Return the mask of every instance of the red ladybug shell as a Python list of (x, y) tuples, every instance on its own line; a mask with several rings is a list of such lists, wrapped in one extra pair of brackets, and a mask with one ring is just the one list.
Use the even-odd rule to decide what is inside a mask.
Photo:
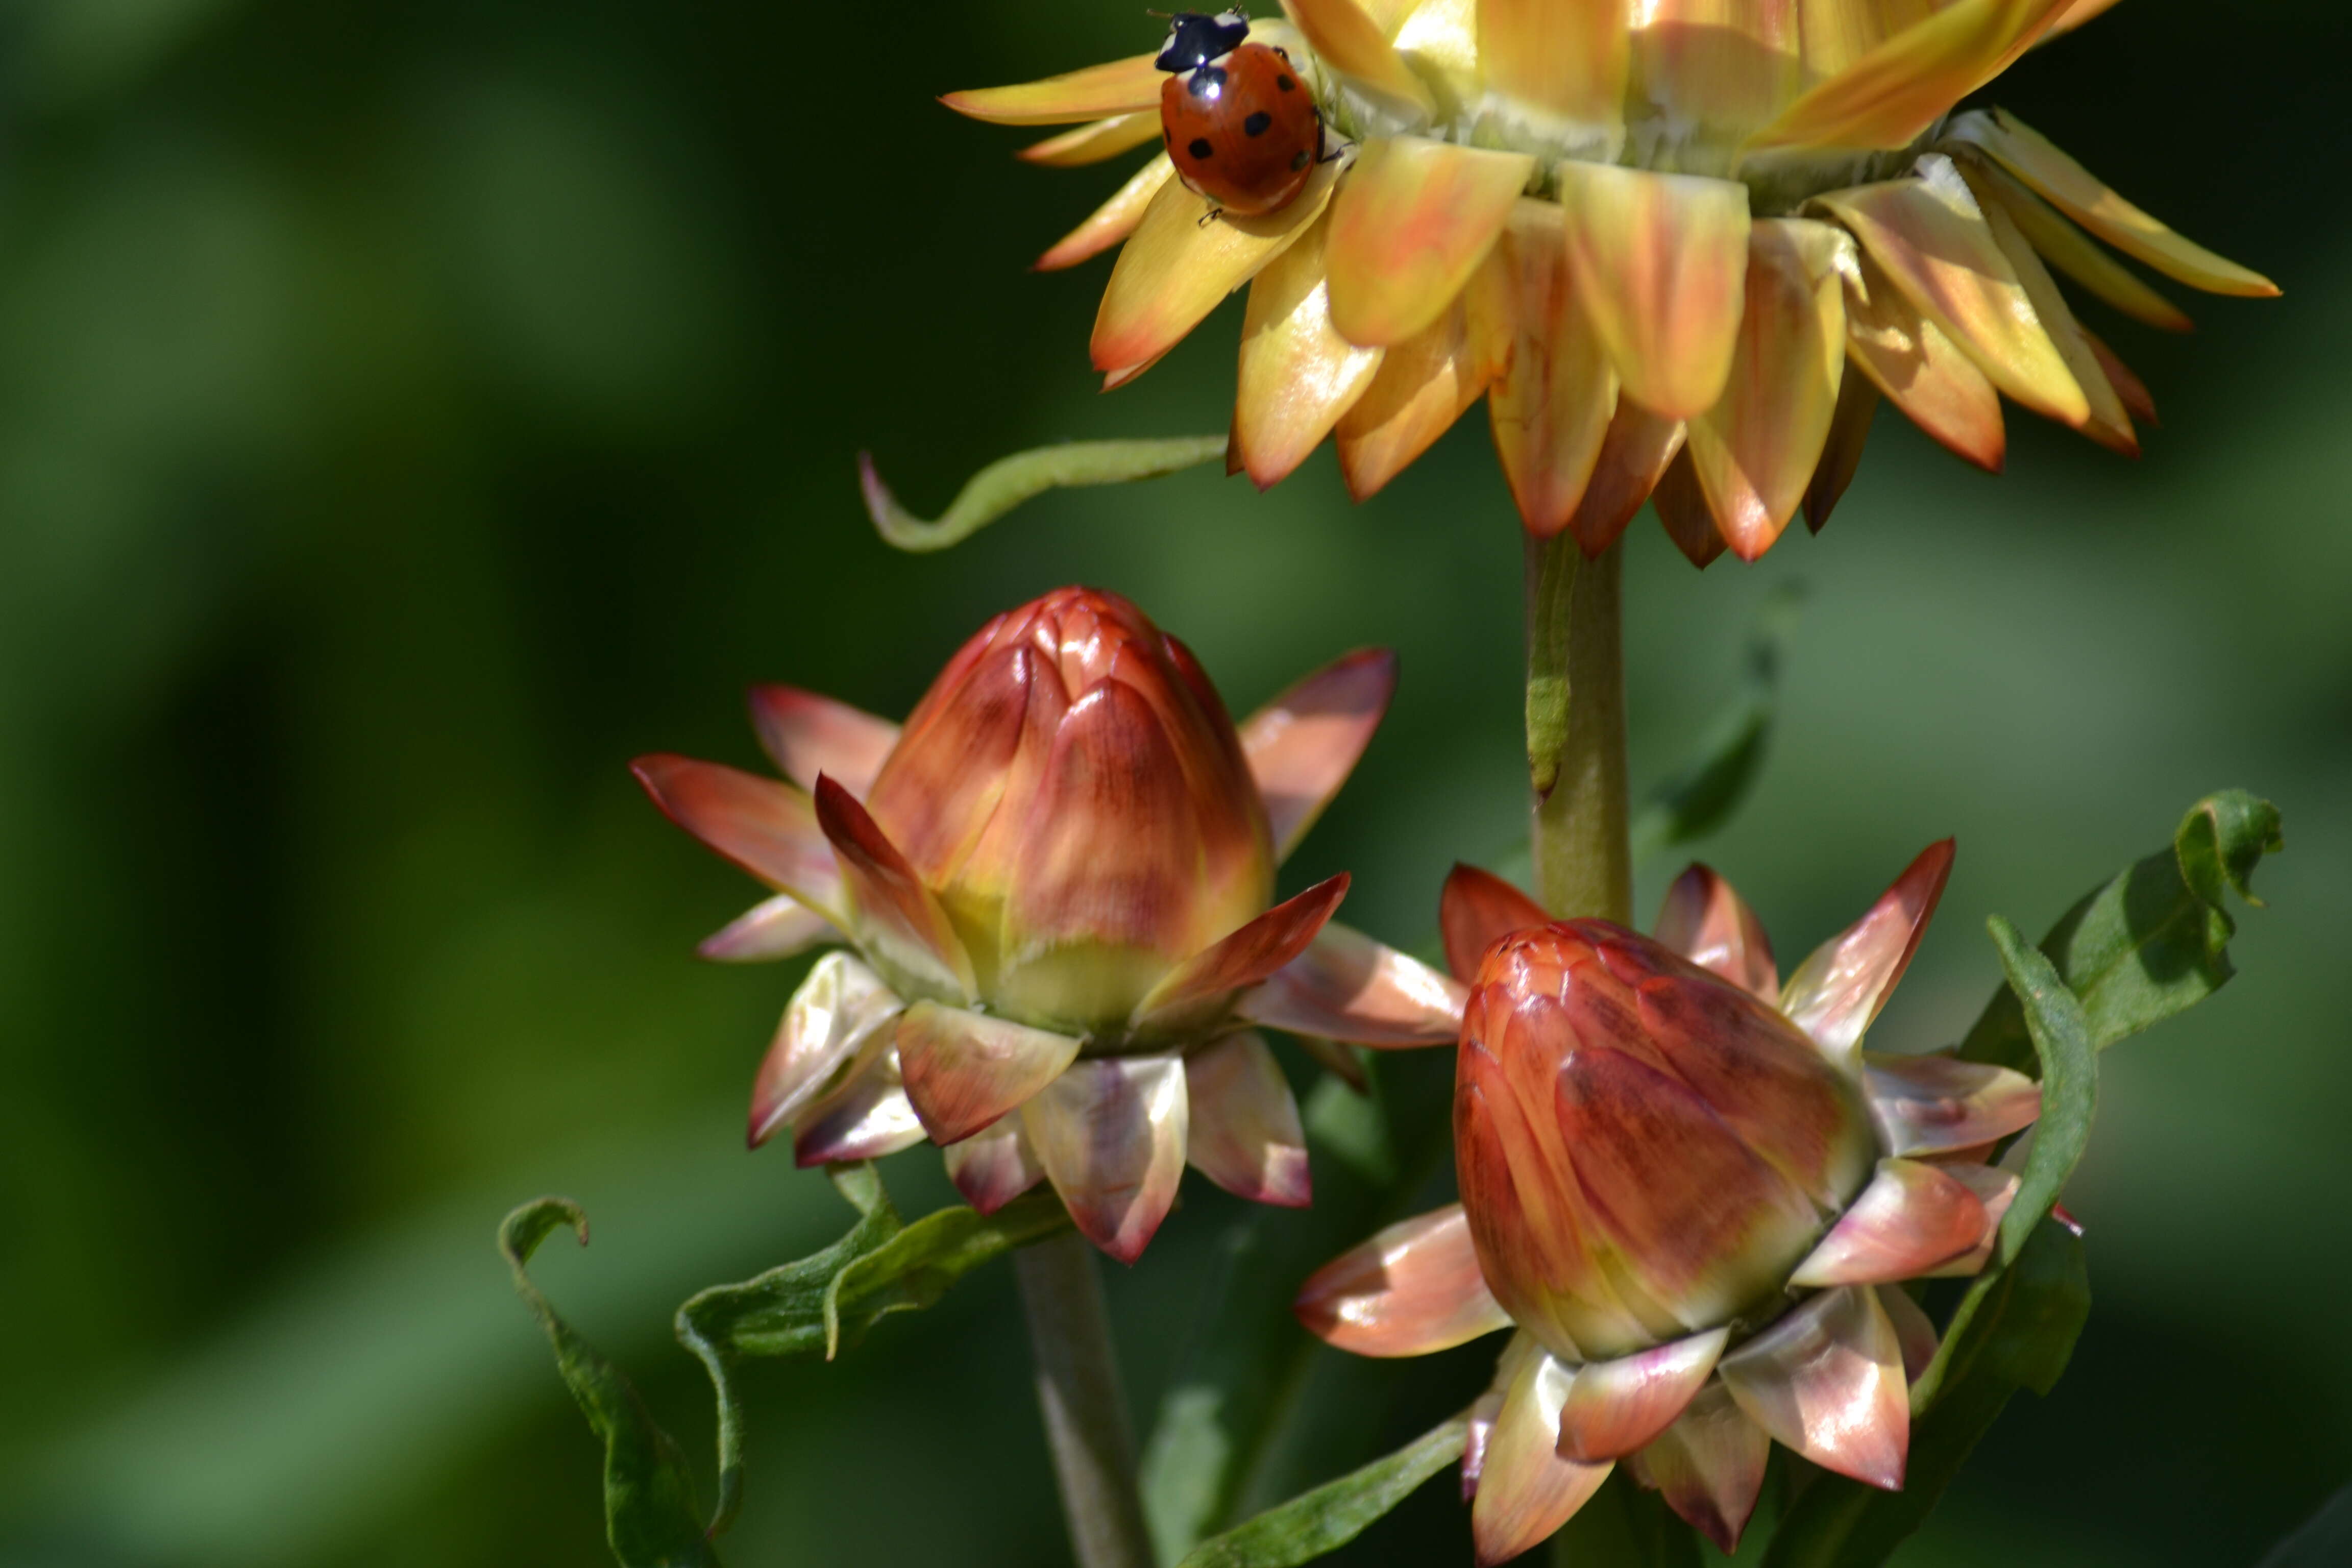
[(1270, 213), (1288, 204), (1307, 183), (1322, 153), (1322, 121), (1309, 91), (1282, 51), (1263, 44), (1243, 43), (1220, 58), (1168, 79), (1161, 93), (1163, 139), (1177, 174), (1186, 186), (1243, 217)]

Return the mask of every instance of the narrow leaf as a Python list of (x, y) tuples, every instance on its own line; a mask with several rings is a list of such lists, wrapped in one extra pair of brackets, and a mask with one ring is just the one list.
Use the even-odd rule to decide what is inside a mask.
[(2020, 999), (2041, 1069), (2042, 1105), (2019, 1191), (2002, 1221), (1994, 1262), (1997, 1267), (2013, 1260), (2042, 1216), (2053, 1207), (2085, 1148), (2096, 1105), (2097, 1048), (2083, 1005), (2059, 977), (2048, 957), (2026, 945), (2013, 925), (1996, 914), (1988, 922), (2010, 986)]
[(1339, 1548), (1400, 1503), (1418, 1487), (1461, 1457), (1469, 1424), (1465, 1414), (1445, 1421), (1402, 1447), (1352, 1472), (1255, 1517), (1240, 1526), (1202, 1544), (1181, 1561), (1178, 1568), (1293, 1568)]
[(884, 541), (903, 551), (926, 553), (952, 546), (1029, 500), (1050, 489), (1116, 483), (1158, 477), (1223, 457), (1228, 437), (1219, 437), (1064, 443), (1017, 453), (988, 465), (968, 480), (945, 512), (936, 521), (923, 520), (903, 507), (879, 477), (869, 454), (859, 454), (860, 480), (868, 512)]
[(1803, 588), (1791, 583), (1776, 589), (1759, 608), (1744, 652), (1740, 691), (1710, 725), (1692, 759), (1654, 790), (1630, 829), (1635, 860), (1706, 836), (1727, 823), (1760, 774), (1777, 709), (1780, 669), (1803, 603)]

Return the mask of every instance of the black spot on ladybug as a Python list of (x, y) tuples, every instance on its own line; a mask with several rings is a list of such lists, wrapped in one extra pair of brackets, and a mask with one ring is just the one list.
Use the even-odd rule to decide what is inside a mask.
[(1216, 99), (1221, 96), (1228, 75), (1223, 68), (1213, 66), (1202, 66), (1192, 72), (1188, 80), (1188, 93), (1196, 98)]
[(1289, 167), (1294, 172), (1306, 168), (1308, 160), (1308, 153), (1303, 149), (1293, 155)]
[(1263, 110), (1251, 113), (1244, 121), (1244, 129), (1246, 135), (1253, 138), (1262, 135), (1271, 126), (1271, 115)]
[(1295, 89), (1296, 84), (1295, 80), (1287, 75), (1279, 75), (1277, 79), (1277, 86), (1279, 90), (1287, 92)]
[(1213, 147), (1206, 138), (1195, 138), (1189, 144), (1188, 151), (1192, 157), (1197, 160), (1204, 160), (1213, 156)]

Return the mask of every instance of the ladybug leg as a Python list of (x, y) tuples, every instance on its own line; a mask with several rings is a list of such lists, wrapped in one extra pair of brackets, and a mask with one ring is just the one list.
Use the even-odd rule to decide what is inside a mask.
[(1202, 214), (1196, 224), (1196, 227), (1204, 228), (1223, 217), (1225, 212), (1223, 207), (1213, 205)]

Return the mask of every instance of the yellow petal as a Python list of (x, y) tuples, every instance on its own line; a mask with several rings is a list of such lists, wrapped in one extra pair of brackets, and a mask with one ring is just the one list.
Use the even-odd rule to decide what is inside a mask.
[(2182, 332), (2192, 330), (2191, 320), (2172, 302), (2115, 259), (2051, 206), (1996, 164), (1967, 149), (1968, 156), (1958, 160), (1965, 164), (1969, 183), (1981, 201), (2002, 205), (2041, 257), (2119, 311), (2161, 330)]
[(1629, 60), (1629, 16), (1626, 0), (1477, 0), (1475, 12), (1480, 65), (1488, 85), (1511, 98), (1590, 125), (1620, 126)]
[(1686, 447), (1667, 468), (1650, 498), (1664, 531), (1693, 565), (1703, 569), (1722, 552), (1726, 545), (1697, 479), (1692, 457)]
[(1170, 181), (1173, 166), (1164, 152), (1142, 165), (1107, 203), (1037, 259), (1033, 267), (1041, 271), (1063, 269), (1086, 260), (1124, 239), (1134, 231), (1157, 193)]
[(2141, 378), (2126, 364), (2102, 339), (2086, 328), (2080, 328), (2082, 338), (2097, 360), (2102, 371), (2132, 417), (2151, 426), (2160, 424), (2152, 397)]
[(1689, 423), (1688, 448), (1696, 473), (1722, 535), (1742, 560), (1754, 561), (1771, 546), (1801, 504), (1831, 428), (1845, 356), (1840, 259), (1853, 242), (1832, 225), (1802, 219), (1758, 220), (1751, 229), (1738, 346), (1723, 395), (1715, 406)]
[(1664, 419), (1620, 396), (1605, 434), (1590, 479), (1569, 526), (1587, 557), (1597, 557), (1615, 542), (1649, 498), (1686, 441), (1684, 423)]
[(1829, 436), (1803, 499), (1803, 511), (1810, 531), (1816, 532), (1824, 525), (1858, 469), (1869, 431), (1881, 401), (1881, 393), (1866, 375), (1852, 374), (1843, 377)]
[(1936, 15), (1939, 0), (1878, 0), (1874, 4), (1858, 4), (1853, 0), (1800, 0), (1801, 50), (1807, 79), (1817, 81), (1842, 72), (1906, 29)]
[(1161, 133), (1161, 120), (1156, 109), (1119, 115), (1088, 123), (1024, 148), (1015, 155), (1024, 161), (1045, 166), (1064, 167), (1079, 166), (1103, 161), (1157, 139)]
[(1563, 221), (1556, 203), (1519, 200), (1495, 256), (1510, 295), (1515, 343), (1505, 373), (1489, 391), (1489, 410), (1498, 457), (1527, 530), (1540, 537), (1553, 537), (1568, 526), (1583, 497), (1616, 403), (1616, 381), (1598, 340), (1574, 302), (1568, 286)]
[(2077, 27), (2103, 14), (2116, 4), (2118, 0), (2073, 0), (2044, 33), (2043, 41)]
[(1419, 335), (1388, 350), (1370, 384), (1338, 422), (1336, 438), (1344, 479), (1352, 496), (1360, 501), (1374, 494), (1444, 433), (1484, 392), (1497, 369), (1473, 332), (1467, 302), (1459, 300)]
[(1342, 165), (1336, 161), (1320, 166), (1299, 196), (1276, 213), (1255, 217), (1214, 215), (1210, 201), (1171, 179), (1160, 186), (1118, 258), (1099, 309), (1090, 347), (1094, 366), (1107, 372), (1142, 364), (1166, 352), (1222, 301), (1299, 237), (1320, 216)]
[(1749, 224), (1747, 188), (1740, 184), (1696, 176), (1660, 174), (1578, 162), (1558, 164), (1570, 277), (1578, 298), (1616, 370), (1623, 395), (1668, 419), (1688, 418), (1715, 404), (1728, 373), (1739, 321)]
[(2002, 71), (2040, 37), (2067, 0), (1959, 0), (1888, 38), (1840, 71), (1812, 86), (1748, 141), (1751, 147), (1795, 146), (1885, 149), (1906, 147), (1965, 96)]
[(2103, 184), (2081, 164), (2005, 110), (1990, 114), (1972, 113), (1957, 118), (1948, 131), (1952, 137), (1976, 143), (2028, 184), (2101, 239), (2179, 282), (2210, 292), (2245, 297), (2275, 297), (2280, 290), (2271, 280), (2184, 238)]
[(1849, 357), (1919, 428), (1957, 455), (1990, 472), (2000, 473), (2005, 454), (2005, 436), (1998, 393), (1978, 366), (1934, 322), (1927, 321), (1866, 254), (1857, 254), (1844, 278)]
[(1005, 87), (956, 91), (942, 96), (940, 101), (961, 115), (995, 123), (1019, 125), (1069, 123), (1157, 109), (1165, 75), (1153, 65), (1155, 55), (1148, 52), (1036, 81)]
[(1643, 0), (1633, 37), (1631, 100), (1653, 105), (1707, 131), (1735, 138), (1772, 118), (1802, 87), (1799, 7), (1786, 0)]
[(1323, 263), (1330, 222), (1327, 216), (1267, 266), (1252, 281), (1242, 338), (1230, 462), (1263, 489), (1282, 479), (1307, 457), (1371, 383), (1385, 350), (1355, 347), (1340, 337), (1331, 323)]
[(1919, 310), (1963, 349), (1999, 389), (2026, 406), (2074, 426), (2087, 419), (2090, 407), (1970, 194), (1947, 159), (1932, 154), (1918, 161), (1920, 176), (1832, 192), (1818, 201), (1847, 225), (1871, 256)]
[(1491, 250), (1536, 164), (1530, 155), (1479, 150), (1415, 137), (1399, 136), (1370, 141), (1334, 199), (1328, 242), (1329, 287), (1333, 321), (1344, 338), (1360, 346), (1390, 347), (1415, 336), (1439, 317)]
[(1398, 55), (1381, 25), (1351, 0), (1283, 0), (1283, 8), (1322, 63), (1360, 85), (1399, 101), (1425, 116), (1434, 113), (1435, 106), (1427, 88)]
[(1475, 0), (1422, 0), (1421, 4), (1402, 6), (1406, 13), (1391, 34), (1395, 47), (1424, 68), (1433, 67), (1459, 77), (1467, 84), (1475, 84), (1479, 77)]

